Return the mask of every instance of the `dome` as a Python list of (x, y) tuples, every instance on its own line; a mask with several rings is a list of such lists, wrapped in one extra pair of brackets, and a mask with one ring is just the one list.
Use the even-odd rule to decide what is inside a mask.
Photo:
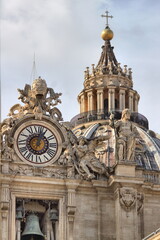
[[(103, 121), (86, 123), (79, 125), (73, 129), (74, 134), (78, 137), (83, 136), (89, 140), (99, 136), (102, 136), (106, 134), (112, 135), (110, 139), (104, 142), (102, 146), (97, 146), (97, 149), (95, 149), (96, 154), (99, 156), (100, 161), (104, 163), (108, 166), (116, 166), (115, 147), (116, 141), (115, 132), (113, 128), (111, 128), (106, 120)], [(134, 123), (135, 126), (138, 132), (138, 141), (136, 141), (135, 154), (134, 160), (136, 164), (136, 167), (139, 168), (149, 170), (159, 171), (160, 169), (160, 139), (156, 137), (152, 137), (147, 130), (148, 129), (144, 129), (141, 127), (137, 125), (139, 124)]]
[[(102, 51), (97, 65), (92, 64), (91, 72), (88, 66), (84, 77), (84, 87), (78, 96), (78, 101), (80, 105), (80, 113), (71, 119), (71, 123), (73, 127), (73, 131), (77, 137), (83, 136), (89, 140), (93, 139), (96, 137), (108, 134), (110, 135), (110, 139), (106, 141), (95, 149), (95, 153), (102, 163), (106, 164), (108, 167), (116, 165), (120, 160), (120, 147), (123, 157), (121, 160), (126, 164), (130, 159), (134, 165), (135, 163), (137, 168), (154, 171), (160, 171), (160, 140), (153, 131), (149, 130), (149, 123), (146, 117), (138, 112), (138, 107), (140, 96), (137, 91), (133, 89), (132, 73), (131, 68), (127, 68), (125, 64), (123, 69), (117, 60), (110, 41), (113, 36), (113, 32), (109, 27), (107, 22), (106, 27), (102, 33), (102, 37), (105, 41), (104, 46), (102, 46)], [(112, 113), (114, 116), (114, 123), (122, 121), (122, 113), (126, 108), (131, 114), (130, 115), (129, 124), (136, 129), (136, 133), (134, 137), (134, 147), (130, 147), (129, 133), (125, 140), (118, 136), (114, 127), (110, 125), (110, 117)], [(132, 154), (132, 158), (128, 157), (127, 147), (130, 148), (130, 153)], [(108, 22), (108, 17), (113, 17), (108, 15), (106, 11), (106, 15), (102, 15)], [(121, 141), (120, 143), (116, 141)]]

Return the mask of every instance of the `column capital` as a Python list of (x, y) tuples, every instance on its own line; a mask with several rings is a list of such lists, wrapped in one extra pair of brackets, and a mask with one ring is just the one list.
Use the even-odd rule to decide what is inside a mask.
[(135, 99), (139, 101), (140, 97), (140, 96), (137, 92), (135, 95)]
[(136, 91), (130, 89), (129, 92), (129, 96), (133, 96), (136, 92)]
[(125, 94), (126, 90), (126, 88), (120, 88), (119, 91), (120, 94)]
[(112, 85), (108, 85), (108, 89), (116, 89), (116, 86)]
[(111, 93), (115, 93), (115, 88), (108, 88), (108, 92)]
[(87, 95), (88, 96), (92, 96), (93, 94), (93, 89), (90, 89), (86, 91)]
[(102, 88), (96, 88), (97, 94), (99, 92), (103, 92), (104, 91), (104, 87), (100, 87)]

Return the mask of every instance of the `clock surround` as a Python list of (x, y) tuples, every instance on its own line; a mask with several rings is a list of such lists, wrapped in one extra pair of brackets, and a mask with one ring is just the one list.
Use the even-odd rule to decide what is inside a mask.
[(14, 136), (14, 147), (15, 151), (20, 159), (26, 163), (31, 165), (34, 166), (41, 167), (49, 165), (55, 162), (59, 157), (61, 153), (62, 149), (62, 139), (60, 131), (54, 123), (43, 120), (26, 119), (28, 120), (24, 122), (16, 129)]

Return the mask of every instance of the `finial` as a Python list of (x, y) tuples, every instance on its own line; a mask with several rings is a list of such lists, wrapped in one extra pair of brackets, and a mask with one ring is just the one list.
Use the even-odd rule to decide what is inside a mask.
[(101, 17), (105, 17), (106, 19), (106, 28), (102, 31), (101, 35), (102, 39), (106, 41), (107, 40), (111, 40), (113, 37), (113, 32), (109, 27), (108, 20), (109, 18), (113, 18), (113, 16), (109, 16), (108, 13), (110, 12), (106, 11), (105, 13), (107, 14), (103, 15), (102, 13)]
[(92, 64), (92, 75), (95, 76), (95, 64)]
[(86, 79), (89, 79), (89, 67), (86, 67), (85, 76)]
[(132, 81), (132, 69), (130, 67), (128, 70), (129, 74), (129, 77)]
[(121, 69), (120, 64), (122, 63), (118, 63), (117, 72), (118, 70), (118, 76), (122, 75), (121, 74)]
[(124, 65), (124, 71), (123, 71), (126, 76), (127, 73), (127, 65)]
[(107, 14), (103, 15), (102, 13), (101, 17), (105, 17), (106, 19), (106, 27), (109, 27), (108, 20), (109, 18), (113, 18), (113, 16), (109, 16), (108, 13), (110, 12), (106, 11), (105, 13)]

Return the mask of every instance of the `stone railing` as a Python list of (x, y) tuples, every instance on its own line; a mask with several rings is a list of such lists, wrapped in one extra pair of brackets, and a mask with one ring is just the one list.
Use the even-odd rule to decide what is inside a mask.
[[(93, 111), (84, 112), (80, 114), (79, 114), (72, 118), (70, 122), (74, 127), (80, 124), (81, 124), (98, 120), (102, 120), (109, 119), (109, 117), (111, 113), (104, 110), (101, 110), (97, 111), (93, 110)], [(148, 121), (146, 117), (139, 113), (135, 112), (134, 111), (131, 115), (131, 121), (132, 121), (138, 124), (147, 129), (148, 129)], [(121, 111), (117, 110), (111, 112), (114, 113), (115, 119), (117, 120), (121, 118)]]
[(145, 182), (150, 182), (156, 184), (160, 184), (160, 172), (150, 171), (146, 171), (146, 169), (143, 173), (143, 175)]

